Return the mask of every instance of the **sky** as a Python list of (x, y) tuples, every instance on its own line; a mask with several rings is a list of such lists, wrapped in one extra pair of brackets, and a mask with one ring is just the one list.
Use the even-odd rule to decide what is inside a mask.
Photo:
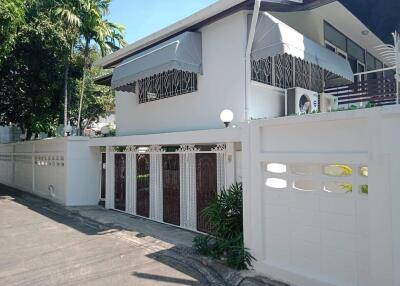
[(110, 7), (110, 14), (107, 18), (114, 23), (123, 24), (126, 29), (125, 39), (129, 44), (134, 42), (184, 18), (211, 4), (215, 3), (218, 0), (113, 0)]

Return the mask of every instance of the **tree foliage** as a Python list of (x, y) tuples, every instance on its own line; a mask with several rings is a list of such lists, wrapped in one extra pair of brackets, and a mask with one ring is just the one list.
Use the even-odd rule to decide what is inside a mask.
[[(104, 19), (107, 13), (110, 0), (1, 0), (0, 6), (0, 125), (14, 124), (30, 133), (46, 132), (53, 136), (58, 125), (63, 124), (64, 112), (69, 102), (68, 115), (77, 125), (79, 102), (82, 93), (88, 102), (83, 101), (82, 112), (82, 120), (87, 125), (99, 117), (107, 114), (114, 106), (113, 92), (107, 87), (94, 86), (94, 78), (100, 75), (101, 71), (91, 67), (93, 61), (102, 55), (115, 50), (125, 43), (122, 34), (123, 28)], [(87, 78), (81, 79), (85, 73)]]
[(24, 4), (23, 0), (2, 0), (0, 3), (0, 64), (4, 58), (7, 57), (12, 50), (15, 44), (15, 40), (20, 26), (24, 23), (24, 12), (25, 14)]

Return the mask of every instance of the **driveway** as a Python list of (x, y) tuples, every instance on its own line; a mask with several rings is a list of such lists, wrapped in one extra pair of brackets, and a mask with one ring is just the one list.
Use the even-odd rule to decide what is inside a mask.
[(66, 208), (43, 199), (0, 185), (0, 285), (41, 285), (152, 285), (282, 285), (275, 282), (245, 277), (240, 273), (230, 270), (225, 267), (195, 255), (189, 247), (194, 234), (184, 230), (96, 207), (76, 208)]

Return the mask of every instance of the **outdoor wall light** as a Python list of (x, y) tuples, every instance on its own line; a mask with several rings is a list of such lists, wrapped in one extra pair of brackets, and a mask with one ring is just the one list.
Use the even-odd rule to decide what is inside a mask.
[(110, 130), (108, 126), (103, 126), (100, 131), (102, 135), (106, 137), (110, 132)]
[(220, 115), (220, 118), (223, 123), (224, 123), (226, 128), (228, 128), (230, 123), (231, 123), (234, 117), (234, 115), (232, 111), (227, 109), (228, 110), (223, 110)]
[(72, 126), (68, 123), (69, 124), (64, 127), (64, 132), (68, 135), (66, 136), (70, 136), (70, 135), (72, 131)]

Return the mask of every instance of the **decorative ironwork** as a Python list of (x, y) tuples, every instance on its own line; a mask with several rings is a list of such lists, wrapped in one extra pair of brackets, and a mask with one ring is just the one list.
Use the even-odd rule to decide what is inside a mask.
[(211, 150), (215, 152), (224, 152), (226, 149), (226, 145), (224, 144), (216, 144), (218, 145), (211, 149)]
[(180, 225), (180, 160), (178, 154), (164, 154), (162, 158), (163, 178), (163, 222), (170, 223), (176, 225)]
[(196, 152), (200, 151), (200, 149), (194, 146), (196, 145), (192, 144), (182, 144), (178, 150), (176, 151), (181, 152)]
[(324, 83), (324, 70), (317, 65), (309, 63), (299, 58), (297, 58), (287, 54), (283, 54), (258, 60), (254, 60), (251, 62), (252, 68), (252, 80), (266, 84), (282, 88), (287, 88), (300, 87), (318, 92), (322, 92)]
[(311, 78), (310, 89), (314, 91), (321, 92), (322, 92), (324, 88), (323, 84), (324, 80), (324, 71), (320, 66), (313, 64), (311, 64)]
[(257, 61), (254, 60), (251, 62), (252, 66), (252, 80), (270, 85), (273, 85), (272, 69), (273, 65), (273, 57), (269, 57), (265, 59), (261, 59)]
[(197, 74), (180, 70), (172, 70), (161, 73), (142, 79), (137, 81), (137, 92), (139, 100), (139, 103), (144, 103), (161, 99), (180, 95), (190, 93), (197, 91)]
[(138, 150), (136, 146), (127, 146), (126, 149), (127, 153), (128, 152), (136, 153)]
[(161, 145), (151, 145), (146, 152), (146, 153), (150, 153), (165, 152), (165, 151), (162, 147)]
[(307, 62), (298, 58), (295, 58), (295, 86), (307, 89), (310, 89), (311, 81), (311, 71), (310, 64)]

